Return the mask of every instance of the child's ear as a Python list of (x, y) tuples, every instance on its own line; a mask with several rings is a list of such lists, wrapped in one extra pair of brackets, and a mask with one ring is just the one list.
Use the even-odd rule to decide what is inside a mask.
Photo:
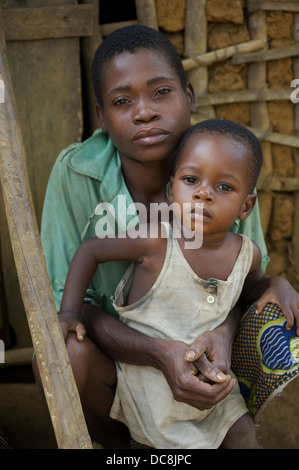
[(249, 217), (255, 205), (257, 198), (257, 194), (253, 193), (252, 193), (248, 195), (243, 203), (241, 211), (238, 217), (241, 221), (242, 221)]
[(96, 112), (100, 125), (100, 127), (104, 133), (108, 133), (107, 128), (104, 117), (104, 112), (103, 110), (97, 102), (96, 105)]

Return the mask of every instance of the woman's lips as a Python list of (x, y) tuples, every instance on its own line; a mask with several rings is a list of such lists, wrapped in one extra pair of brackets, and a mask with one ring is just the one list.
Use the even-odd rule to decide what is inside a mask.
[(164, 140), (168, 137), (169, 133), (166, 131), (162, 129), (158, 128), (153, 128), (149, 129), (142, 129), (137, 132), (133, 137), (133, 141), (144, 145), (150, 145), (158, 143)]

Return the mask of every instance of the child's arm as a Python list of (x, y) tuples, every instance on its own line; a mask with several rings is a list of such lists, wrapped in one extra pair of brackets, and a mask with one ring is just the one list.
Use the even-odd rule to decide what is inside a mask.
[(242, 293), (242, 298), (249, 304), (256, 301), (256, 312), (259, 314), (266, 304), (270, 302), (277, 304), (280, 308), (285, 316), (287, 321), (287, 329), (291, 329), (294, 323), (294, 319), (296, 319), (297, 327), (297, 334), (299, 334), (299, 295), (296, 291), (286, 279), (279, 276), (275, 276), (271, 277), (265, 276), (261, 268), (261, 254), (259, 249), (253, 241), (254, 253), (251, 269), (245, 281)]
[(65, 338), (70, 330), (76, 333), (78, 341), (82, 341), (86, 333), (84, 325), (79, 321), (85, 294), (99, 263), (121, 260), (126, 260), (139, 263), (143, 262), (145, 258), (153, 253), (154, 247), (159, 241), (155, 239), (146, 238), (146, 232), (143, 237), (131, 238), (130, 234), (116, 235), (115, 238), (92, 238), (83, 243), (77, 250), (71, 262), (64, 290), (59, 317), (62, 331)]

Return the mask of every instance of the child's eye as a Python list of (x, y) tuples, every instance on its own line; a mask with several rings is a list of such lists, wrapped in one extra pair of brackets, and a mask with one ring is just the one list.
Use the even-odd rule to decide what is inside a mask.
[(189, 184), (193, 184), (197, 182), (197, 178), (191, 176), (187, 176), (183, 178), (184, 181)]
[(229, 185), (224, 183), (221, 184), (217, 186), (223, 191), (227, 191), (225, 192), (232, 191), (233, 188)]

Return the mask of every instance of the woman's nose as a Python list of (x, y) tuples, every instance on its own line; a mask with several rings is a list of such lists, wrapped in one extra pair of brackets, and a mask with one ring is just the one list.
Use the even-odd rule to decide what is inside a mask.
[(153, 103), (152, 103), (148, 100), (143, 99), (145, 100), (140, 100), (135, 104), (134, 108), (133, 121), (136, 123), (145, 122), (149, 122), (153, 120), (155, 120), (159, 118), (160, 114), (158, 110), (154, 108)]

